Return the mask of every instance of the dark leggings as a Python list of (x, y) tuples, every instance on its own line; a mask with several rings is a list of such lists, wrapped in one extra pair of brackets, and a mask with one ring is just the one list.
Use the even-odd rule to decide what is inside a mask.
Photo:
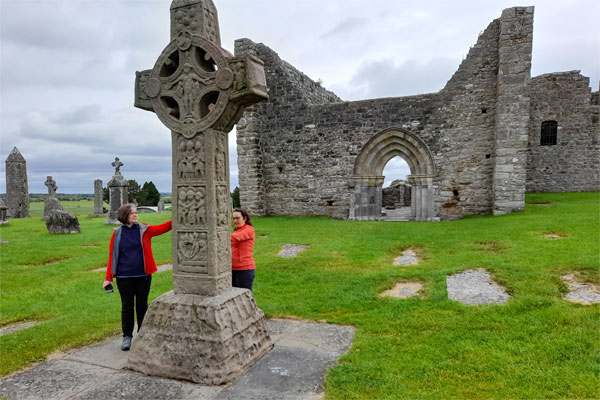
[(117, 286), (120, 294), (122, 306), (122, 326), (123, 336), (133, 336), (134, 322), (134, 305), (137, 316), (138, 332), (141, 326), (148, 307), (148, 297), (150, 289), (152, 276), (149, 275), (141, 277), (121, 278), (116, 279)]
[(252, 292), (253, 281), (255, 277), (255, 269), (248, 270), (232, 270), (232, 286), (235, 287), (244, 288), (248, 289)]

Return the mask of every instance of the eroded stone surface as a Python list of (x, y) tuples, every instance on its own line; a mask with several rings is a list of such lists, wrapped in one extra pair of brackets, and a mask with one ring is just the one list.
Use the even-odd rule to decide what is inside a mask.
[(380, 298), (381, 297), (406, 298), (416, 296), (422, 288), (422, 283), (418, 282), (398, 282), (394, 287), (379, 294)]
[(278, 253), (278, 256), (284, 258), (291, 258), (295, 257), (300, 253), (304, 251), (310, 247), (308, 245), (288, 244), (284, 244), (281, 249)]
[(489, 273), (483, 269), (471, 269), (446, 277), (448, 297), (451, 300), (455, 300), (467, 305), (494, 304), (503, 304), (507, 302), (510, 297), (503, 288), (493, 281)]
[(407, 250), (403, 251), (402, 256), (396, 257), (394, 260), (393, 265), (396, 266), (400, 266), (417, 265), (419, 264), (419, 260), (416, 253), (413, 249), (405, 249)]
[(580, 281), (573, 275), (570, 274), (560, 277), (569, 287), (569, 293), (565, 297), (566, 300), (576, 303), (587, 305), (600, 303), (600, 290), (595, 284)]
[(81, 228), (78, 220), (76, 216), (72, 214), (63, 211), (55, 210), (48, 217), (46, 221), (46, 225), (47, 229), (50, 234), (70, 234), (81, 233)]
[(188, 294), (176, 294), (172, 291), (165, 294), (154, 300), (149, 308), (140, 332), (133, 342), (127, 368), (146, 374), (185, 380), (208, 385), (218, 385), (231, 382), (248, 370), (251, 366), (271, 349), (272, 345), (267, 328), (264, 313), (258, 308), (250, 291), (246, 289), (234, 288), (211, 297)]

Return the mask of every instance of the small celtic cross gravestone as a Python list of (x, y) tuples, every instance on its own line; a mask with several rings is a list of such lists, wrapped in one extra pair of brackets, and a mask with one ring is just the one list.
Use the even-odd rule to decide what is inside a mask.
[(230, 382), (244, 372), (272, 347), (263, 314), (257, 306), (249, 289), (231, 288), (231, 252), (230, 245), (231, 209), (227, 134), (242, 115), (244, 107), (267, 98), (264, 64), (255, 57), (236, 58), (220, 47), (220, 38), (216, 7), (211, 0), (174, 0), (171, 5), (171, 41), (158, 58), (153, 69), (136, 73), (135, 106), (153, 112), (171, 130), (172, 152), (172, 169), (173, 227), (172, 232), (173, 290), (157, 298), (150, 306), (139, 335), (133, 344), (128, 363), (129, 368), (148, 374), (193, 381), (199, 383), (216, 385)]

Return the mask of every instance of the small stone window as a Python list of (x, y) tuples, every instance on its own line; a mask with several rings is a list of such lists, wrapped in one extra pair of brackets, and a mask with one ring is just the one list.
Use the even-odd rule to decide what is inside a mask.
[(557, 145), (557, 121), (544, 121), (541, 125), (541, 134), (540, 145), (544, 146), (545, 145)]

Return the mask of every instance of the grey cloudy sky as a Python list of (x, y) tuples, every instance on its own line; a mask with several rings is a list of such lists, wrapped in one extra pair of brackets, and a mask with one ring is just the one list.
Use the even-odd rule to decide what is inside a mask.
[[(153, 114), (133, 107), (134, 71), (152, 68), (157, 58), (169, 41), (169, 0), (0, 0), (0, 154), (4, 160), (16, 145), (27, 161), (30, 193), (46, 193), (45, 177), (52, 174), (61, 193), (92, 193), (94, 179), (109, 180), (114, 170), (110, 164), (117, 155), (125, 164), (121, 170), (124, 176), (138, 182), (153, 181), (161, 192), (171, 192), (170, 133)], [(428, 93), (440, 90), (450, 78), (481, 32), (506, 8), (519, 5), (535, 5), (532, 75), (578, 69), (591, 80), (592, 89), (597, 90), (600, 77), (600, 37), (597, 26), (600, 19), (600, 3), (596, 0), (531, 0), (521, 4), (506, 0), (409, 1), (405, 0), (214, 0), (218, 9), (223, 47), (232, 51), (235, 39), (246, 37), (269, 46), (285, 60), (344, 99), (349, 100)], [(238, 185), (234, 130), (230, 135), (230, 152), (232, 188)], [(385, 175), (402, 174), (403, 163), (392, 160)], [(1, 162), (0, 193), (5, 191), (4, 162)]]

